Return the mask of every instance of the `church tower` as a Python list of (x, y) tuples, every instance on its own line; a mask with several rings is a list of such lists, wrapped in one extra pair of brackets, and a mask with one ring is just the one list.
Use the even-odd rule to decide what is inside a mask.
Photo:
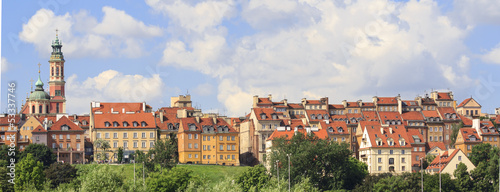
[(65, 62), (63, 54), (61, 50), (62, 45), (58, 38), (57, 29), (56, 32), (56, 37), (52, 44), (52, 51), (49, 62), (50, 66), (50, 79), (49, 83), (50, 97), (50, 113), (66, 113), (66, 107), (65, 102), (66, 104), (65, 92), (64, 69), (64, 64)]

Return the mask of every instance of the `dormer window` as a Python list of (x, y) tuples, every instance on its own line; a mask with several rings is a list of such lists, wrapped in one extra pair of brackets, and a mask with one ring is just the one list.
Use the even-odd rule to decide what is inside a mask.
[(179, 123), (176, 123), (175, 126), (175, 130), (178, 130), (179, 128)]
[(313, 114), (310, 115), (311, 119), (316, 119), (316, 116)]
[(272, 119), (278, 119), (278, 116), (276, 114), (272, 114)]
[(457, 118), (456, 114), (452, 114), (451, 116), (454, 120), (455, 119)]
[(114, 121), (116, 122), (113, 122), (113, 127), (118, 127), (118, 122)]
[(85, 120), (83, 120), (82, 123), (82, 125), (87, 125), (87, 121)]
[(387, 139), (389, 147), (390, 146), (394, 146), (394, 140), (392, 138), (388, 138), (390, 139)]
[(468, 138), (470, 138), (470, 141), (476, 141), (477, 138), (473, 135), (472, 135)]
[(171, 130), (175, 129), (174, 128), (173, 124), (171, 123), (168, 124), (168, 129)]
[(328, 119), (328, 115), (326, 114), (322, 115), (324, 116), (323, 119)]
[(142, 127), (146, 127), (147, 123), (146, 125), (146, 122), (142, 121), (141, 124)]
[(134, 121), (133, 123), (133, 127), (137, 127), (138, 126), (138, 122)]
[(343, 132), (343, 128), (342, 127), (338, 127), (338, 132), (341, 133)]
[(61, 128), (62, 131), (68, 131), (69, 129), (70, 128), (66, 125), (62, 125)]
[(260, 114), (261, 118), (262, 119), (264, 119), (262, 120), (266, 119), (266, 115), (263, 113)]
[(123, 123), (122, 121), (123, 127), (127, 127), (128, 126), (128, 122), (124, 121)]
[(188, 126), (190, 131), (195, 131), (196, 129), (196, 125), (194, 124), (189, 124)]
[(380, 138), (376, 138), (376, 142), (377, 146), (382, 146), (382, 139)]
[(322, 115), (320, 114), (318, 114), (317, 117), (317, 119), (322, 119)]
[(328, 131), (331, 132), (333, 132), (334, 131), (333, 127), (328, 127)]
[(105, 123), (105, 127), (109, 127), (110, 125), (110, 123), (106, 121)]
[(401, 146), (405, 146), (406, 144), (405, 140), (402, 138), (400, 138), (399, 141), (399, 145)]
[(446, 119), (449, 119), (450, 118), (450, 114), (448, 113), (445, 114)]

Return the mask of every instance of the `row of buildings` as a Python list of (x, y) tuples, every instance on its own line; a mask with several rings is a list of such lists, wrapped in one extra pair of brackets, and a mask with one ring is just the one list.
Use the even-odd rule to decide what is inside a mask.
[[(17, 129), (12, 129), (6, 115), (0, 115), (0, 144), (10, 145), (12, 142), (22, 150), (30, 143), (42, 143), (54, 149), (59, 161), (79, 163), (106, 158), (116, 162), (118, 148), (124, 148), (124, 159), (128, 160), (136, 150), (147, 152), (158, 139), (165, 139), (176, 134), (178, 141), (179, 162), (183, 163), (233, 165), (263, 163), (266, 155), (272, 150), (273, 140), (280, 137), (290, 137), (296, 134), (312, 134), (332, 142), (347, 142), (355, 157), (367, 164), (370, 173), (419, 171), (422, 159), (428, 154), (438, 155), (443, 158), (463, 153), (465, 159), (471, 152), (471, 147), (479, 143), (489, 143), (494, 146), (500, 146), (500, 136), (499, 132), (500, 114), (492, 115), (482, 113), (480, 104), (471, 97), (458, 104), (452, 93), (434, 91), (429, 94), (411, 99), (404, 99), (399, 96), (391, 97), (373, 97), (371, 101), (343, 101), (337, 104), (330, 103), (328, 97), (311, 100), (305, 98), (295, 103), (290, 103), (286, 100), (274, 101), (271, 94), (266, 97), (254, 96), (252, 105), (248, 114), (244, 117), (234, 118), (204, 113), (199, 109), (192, 107), (191, 97), (187, 95), (172, 97), (170, 106), (159, 108), (155, 110), (144, 102), (117, 103), (105, 102), (90, 102), (89, 115), (67, 115), (66, 106), (64, 71), (64, 59), (57, 34), (52, 44), (53, 51), (49, 61), (49, 92), (44, 91), (40, 75), (31, 93), (15, 118)], [(100, 139), (107, 141), (111, 147), (108, 151), (101, 151), (100, 147), (93, 144)], [(452, 138), (453, 127), (460, 127), (457, 138)], [(16, 141), (7, 139), (10, 135), (15, 135)]]

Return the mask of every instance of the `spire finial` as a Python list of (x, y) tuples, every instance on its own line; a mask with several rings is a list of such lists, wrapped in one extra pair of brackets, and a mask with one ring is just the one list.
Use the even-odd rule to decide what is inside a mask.
[(31, 91), (33, 91), (33, 84), (34, 80), (32, 78), (28, 81), (30, 81), (31, 87)]
[(58, 29), (56, 28), (55, 32), (56, 30), (56, 39), (58, 36)]
[(39, 63), (38, 62), (39, 69), (38, 72), (40, 76), (40, 68), (41, 64)]

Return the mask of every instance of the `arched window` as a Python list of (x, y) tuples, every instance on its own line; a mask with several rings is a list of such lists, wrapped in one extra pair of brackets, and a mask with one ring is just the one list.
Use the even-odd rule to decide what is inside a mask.
[(123, 127), (127, 127), (128, 126), (128, 122), (124, 121), (123, 123), (122, 121)]
[(394, 146), (394, 140), (392, 138), (388, 138), (390, 139), (387, 139), (388, 145), (390, 146)]
[(331, 132), (333, 132), (334, 131), (333, 127), (328, 127), (328, 131)]
[(339, 133), (343, 133), (343, 128), (342, 127), (338, 127), (337, 129)]
[(82, 125), (87, 125), (87, 121), (85, 120), (83, 120), (82, 123)]
[(398, 125), (401, 125), (402, 122), (399, 120), (397, 122)]
[(323, 119), (328, 119), (328, 115), (326, 114), (325, 113)]
[(310, 115), (311, 119), (316, 119), (316, 116), (313, 114)]
[(133, 127), (137, 127), (138, 126), (138, 122), (134, 121), (133, 123)]
[(106, 121), (105, 123), (105, 127), (109, 127), (110, 125), (110, 123)]
[(278, 118), (276, 114), (272, 114), (272, 119), (277, 119)]
[(192, 131), (196, 130), (196, 125), (194, 124), (189, 124), (189, 126), (188, 126), (190, 131)]
[(142, 121), (141, 124), (142, 127), (145, 127), (147, 125), (146, 122)]
[(168, 129), (171, 130), (175, 129), (174, 128), (173, 124), (171, 123), (168, 124)]
[(179, 128), (179, 123), (176, 123), (175, 126), (175, 130), (178, 130)]
[(260, 114), (261, 118), (262, 119), (264, 119), (262, 120), (266, 119), (266, 115), (263, 113)]
[(113, 122), (113, 127), (118, 127), (118, 122), (114, 121), (116, 122)]
[(376, 138), (376, 142), (377, 146), (382, 146), (382, 139), (380, 138)]
[(322, 119), (322, 115), (320, 114), (318, 114), (317, 117), (317, 119)]
[(39, 111), (37, 112), (42, 113), (43, 113), (43, 110), (42, 105), (39, 105)]
[(59, 72), (59, 68), (57, 66), (56, 68), (56, 76), (60, 76)]
[(51, 76), (54, 76), (54, 67), (51, 67)]

